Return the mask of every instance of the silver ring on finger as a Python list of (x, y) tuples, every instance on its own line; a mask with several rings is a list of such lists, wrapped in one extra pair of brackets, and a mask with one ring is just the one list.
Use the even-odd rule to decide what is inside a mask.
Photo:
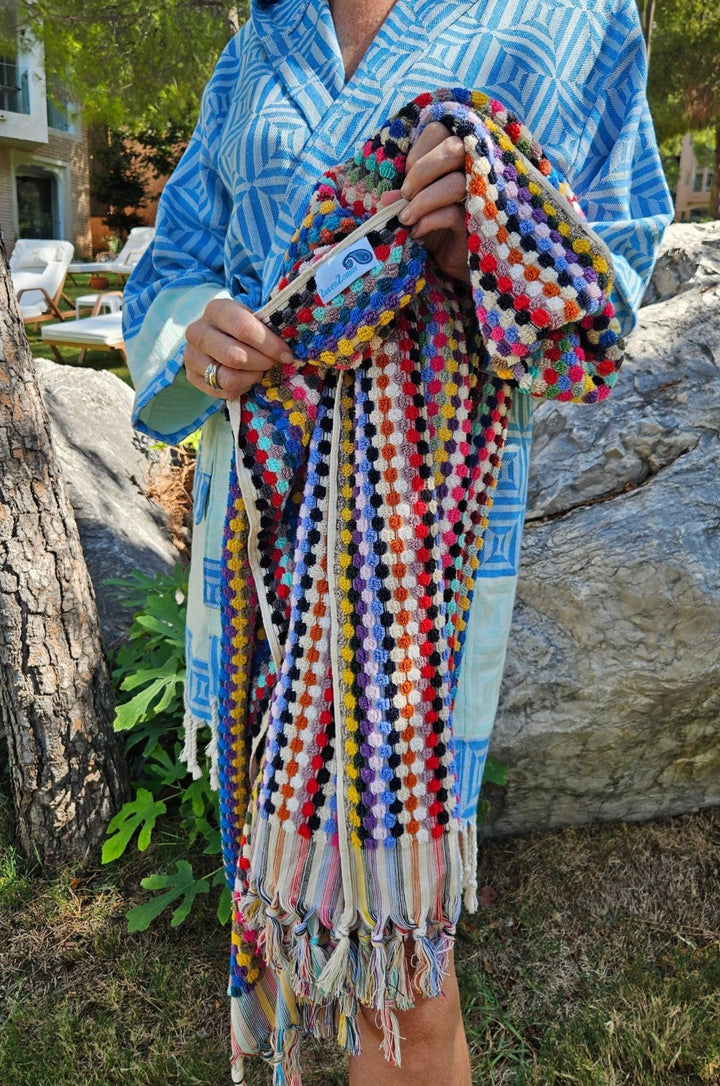
[(206, 367), (204, 373), (204, 379), (207, 385), (212, 389), (216, 391), (222, 391), (222, 390), (217, 378), (219, 364), (215, 362), (210, 362)]

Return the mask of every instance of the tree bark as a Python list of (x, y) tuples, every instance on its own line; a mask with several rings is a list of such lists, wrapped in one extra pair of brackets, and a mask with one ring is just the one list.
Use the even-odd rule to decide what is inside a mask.
[(713, 162), (713, 178), (710, 197), (710, 218), (716, 219), (720, 218), (720, 123), (715, 126), (715, 140)]
[(6, 736), (19, 839), (24, 852), (37, 857), (51, 870), (95, 861), (101, 847), (108, 822), (127, 796), (127, 777), (117, 736), (113, 733), (113, 688), (100, 637), (94, 594), (81, 549), (76, 524), (51, 443), (49, 426), (24, 328), (18, 312), (0, 234), (0, 525), (0, 724)]

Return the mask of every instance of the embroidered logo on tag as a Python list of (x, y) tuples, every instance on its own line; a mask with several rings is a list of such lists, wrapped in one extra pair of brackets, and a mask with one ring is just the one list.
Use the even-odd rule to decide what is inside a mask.
[(378, 266), (379, 262), (368, 239), (363, 237), (357, 240), (354, 244), (328, 259), (326, 263), (321, 263), (315, 274), (317, 292), (323, 302), (328, 302), (364, 274)]

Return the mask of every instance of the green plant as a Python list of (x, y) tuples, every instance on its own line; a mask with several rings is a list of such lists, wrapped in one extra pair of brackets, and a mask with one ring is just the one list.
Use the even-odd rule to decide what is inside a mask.
[(117, 254), (122, 246), (122, 241), (119, 235), (114, 232), (104, 234), (104, 240), (110, 253)]
[[(482, 785), (491, 784), (502, 787), (507, 784), (508, 774), (508, 766), (490, 755), (485, 762), (482, 780)], [(479, 828), (486, 821), (491, 805), (485, 794), (481, 792), (481, 797), (478, 804), (477, 817), (477, 824)]]
[[(183, 726), (184, 634), (188, 572), (178, 565), (171, 573), (152, 578), (135, 571), (128, 579), (112, 581), (134, 613), (127, 643), (117, 650), (112, 673), (119, 696), (114, 730), (126, 733), (126, 746), (136, 793), (111, 820), (102, 856), (104, 864), (120, 859), (132, 842), (141, 853), (159, 836), (166, 842), (180, 842), (209, 857), (221, 854), (217, 795), (210, 789), (208, 765), (201, 762), (202, 776), (186, 784), (186, 770), (180, 759)], [(223, 924), (230, 916), (230, 899), (222, 866), (197, 874), (185, 858), (176, 861), (174, 872), (153, 874), (140, 881), (144, 889), (161, 893), (127, 912), (130, 931), (145, 930), (166, 908), (173, 907), (171, 923), (175, 927), (187, 918), (197, 896), (219, 890), (218, 917)]]

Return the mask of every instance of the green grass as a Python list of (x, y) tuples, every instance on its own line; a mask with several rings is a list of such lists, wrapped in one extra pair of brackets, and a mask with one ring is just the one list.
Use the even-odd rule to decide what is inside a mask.
[[(479, 873), (486, 903), (475, 916), (463, 916), (458, 939), (457, 964), (476, 1086), (719, 1086), (720, 1070), (720, 810), (639, 825), (600, 825), (484, 844)], [(225, 977), (229, 934), (217, 927), (211, 906), (202, 901), (188, 922), (174, 931), (164, 920), (143, 934), (128, 935), (124, 913), (143, 898), (138, 880), (176, 854), (177, 845), (154, 845), (148, 853), (84, 876), (49, 879), (14, 852), (5, 800), (5, 821), (0, 820), (0, 1083), (7, 1086), (218, 1086), (229, 1082)], [(304, 1086), (340, 1086), (345, 1082), (344, 1057), (331, 1046), (310, 1045), (306, 1052)], [(270, 1086), (270, 1071), (253, 1060), (248, 1086)]]
[[(129, 374), (120, 353), (114, 350), (91, 349), (87, 351), (83, 363), (84, 367), (111, 372), (130, 384)], [(33, 357), (57, 360), (52, 348), (41, 339), (42, 324), (27, 324), (26, 330)], [(92, 289), (88, 286), (89, 275), (76, 275), (76, 283), (66, 279), (65, 294), (73, 303), (78, 296), (89, 293)], [(58, 349), (65, 365), (77, 365), (78, 348), (59, 345)], [(122, 289), (122, 284), (111, 283), (109, 289)], [(63, 312), (70, 309), (64, 301), (61, 305)]]

